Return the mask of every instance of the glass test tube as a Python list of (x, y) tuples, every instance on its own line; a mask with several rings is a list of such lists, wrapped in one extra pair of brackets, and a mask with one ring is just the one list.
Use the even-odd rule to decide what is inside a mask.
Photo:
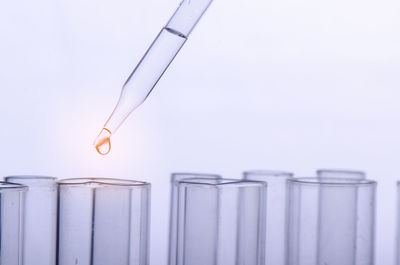
[(117, 105), (101, 131), (95, 142), (96, 149), (102, 154), (107, 154), (111, 146), (110, 142), (110, 138), (129, 115), (129, 114), (143, 103), (149, 95), (156, 84), (186, 41), (190, 34), (213, 0), (183, 0), (164, 28), (160, 32), (124, 84)]
[[(317, 169), (317, 175), (321, 180), (338, 179), (345, 179), (362, 180), (366, 179), (366, 172), (359, 170), (337, 169)], [(353, 207), (357, 212), (357, 216), (362, 216), (362, 212), (358, 213), (358, 211), (362, 211), (364, 209), (358, 207), (357, 204), (358, 190), (354, 188), (353, 190), (349, 190), (344, 194), (349, 198), (348, 203), (353, 203)], [(321, 202), (325, 197), (329, 197), (330, 195), (326, 193), (320, 194), (320, 207), (321, 207), (320, 211), (322, 212), (325, 210), (322, 208), (325, 204)]]
[(268, 188), (266, 203), (266, 226), (265, 249), (265, 264), (280, 265), (285, 265), (286, 263), (287, 218), (288, 203), (287, 196), (287, 180), (293, 177), (292, 173), (280, 171), (258, 170), (247, 171), (242, 174), (245, 180), (252, 180), (263, 181), (267, 182)]
[(232, 265), (241, 264), (262, 265), (264, 261), (264, 233), (263, 229), (265, 224), (265, 201), (266, 183), (262, 182), (228, 179), (217, 179), (189, 178), (178, 182), (178, 222), (176, 261), (176, 265)]
[(23, 206), (25, 198), (26, 186), (18, 184), (10, 183), (1, 181), (0, 184), (0, 265), (22, 265), (22, 242), (23, 238), (22, 234), (23, 224)]
[(340, 178), (357, 179), (361, 180), (366, 178), (366, 173), (362, 171), (354, 170), (347, 170), (327, 169), (320, 169), (318, 170), (317, 171), (317, 177), (322, 178)]
[(300, 178), (288, 180), (289, 186), (289, 212), (288, 265), (319, 265), (324, 264), (357, 265), (374, 265), (374, 240), (375, 218), (375, 196), (376, 182), (368, 180), (340, 179)]
[(84, 178), (82, 179), (66, 179), (59, 181), (59, 220), (58, 265), (65, 265), (77, 264), (82, 265), (148, 265), (149, 223), (150, 183), (129, 180), (98, 178)]
[(23, 264), (26, 265), (38, 264), (43, 265), (55, 265), (56, 261), (56, 246), (57, 224), (57, 184), (54, 177), (38, 176), (9, 176), (4, 179), (10, 182), (22, 184), (28, 186), (24, 208), (23, 251)]
[(169, 246), (169, 265), (173, 265), (177, 263), (175, 259), (176, 257), (177, 231), (178, 226), (177, 220), (178, 198), (178, 185), (179, 181), (190, 178), (218, 179), (222, 176), (214, 174), (192, 173), (173, 173), (171, 174), (170, 207), (170, 215)]
[(396, 265), (400, 265), (400, 181), (398, 181), (397, 184), (397, 222), (397, 227), (396, 244)]

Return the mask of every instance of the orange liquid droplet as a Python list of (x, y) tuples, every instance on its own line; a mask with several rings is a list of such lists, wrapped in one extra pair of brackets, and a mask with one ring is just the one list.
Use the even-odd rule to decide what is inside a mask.
[(94, 142), (94, 145), (98, 153), (102, 155), (105, 155), (109, 153), (111, 148), (111, 143), (110, 141), (111, 133), (108, 129), (104, 128), (102, 130)]

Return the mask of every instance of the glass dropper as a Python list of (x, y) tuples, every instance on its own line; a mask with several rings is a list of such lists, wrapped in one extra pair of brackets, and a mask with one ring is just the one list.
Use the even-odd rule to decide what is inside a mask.
[(164, 28), (160, 32), (146, 52), (123, 86), (117, 105), (98, 136), (95, 140), (94, 144), (98, 152), (103, 155), (108, 154), (111, 148), (110, 137), (114, 134), (129, 115), (133, 111), (143, 103), (149, 95), (156, 84), (186, 41), (191, 32), (213, 0), (183, 0)]

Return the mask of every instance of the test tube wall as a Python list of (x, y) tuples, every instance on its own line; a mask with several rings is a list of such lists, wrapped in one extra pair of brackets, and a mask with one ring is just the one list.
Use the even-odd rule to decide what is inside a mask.
[(265, 258), (265, 264), (270, 265), (286, 265), (287, 225), (287, 219), (288, 201), (287, 197), (288, 193), (287, 185), (287, 181), (293, 177), (292, 173), (280, 171), (262, 170), (254, 170), (252, 171), (246, 171), (242, 174), (244, 179), (249, 180), (263, 181), (267, 182), (268, 188), (266, 203), (266, 215)]
[(266, 182), (225, 179), (209, 179), (193, 178), (180, 181), (178, 185), (178, 223), (176, 261), (176, 265), (202, 265), (206, 264), (221, 265), (232, 265), (241, 264), (264, 265), (264, 244), (265, 204)]
[(23, 221), (23, 207), (25, 196), (26, 186), (1, 181), (0, 184), (0, 265), (22, 265), (22, 243), (23, 235), (22, 237)]
[(374, 265), (374, 239), (375, 217), (375, 196), (376, 182), (368, 180), (335, 179), (305, 178), (289, 179), (289, 214), (288, 265), (314, 265), (329, 264), (352, 265)]
[(82, 265), (149, 265), (148, 251), (149, 237), (149, 221), (150, 183), (130, 180), (95, 178), (88, 178), (86, 179), (67, 179), (59, 181), (59, 230), (58, 253), (58, 265), (65, 265), (77, 264)]
[(169, 234), (169, 247), (168, 264), (171, 265), (177, 264), (175, 258), (176, 258), (177, 242), (177, 233), (178, 225), (177, 221), (178, 207), (178, 185), (179, 181), (186, 179), (195, 178), (214, 179), (218, 179), (222, 176), (214, 174), (194, 173), (172, 173), (171, 175), (170, 206), (170, 220), (169, 227), (170, 225)]
[(22, 184), (28, 186), (24, 208), (23, 251), (23, 264), (26, 265), (38, 264), (43, 265), (55, 265), (56, 261), (56, 246), (57, 224), (57, 184), (54, 177), (40, 176), (10, 176), (5, 178), (6, 181)]

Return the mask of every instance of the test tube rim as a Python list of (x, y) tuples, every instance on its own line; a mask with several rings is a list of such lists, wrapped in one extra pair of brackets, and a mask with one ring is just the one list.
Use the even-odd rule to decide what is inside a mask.
[(89, 177), (87, 178), (70, 178), (60, 179), (60, 180), (56, 182), (61, 186), (85, 186), (93, 184), (96, 185), (100, 185), (101, 187), (105, 186), (118, 187), (142, 187), (151, 186), (151, 184), (147, 182), (128, 179), (112, 178), (94, 178)]
[(4, 181), (0, 181), (0, 192), (5, 191), (24, 191), (28, 189), (29, 188), (25, 185), (17, 183), (10, 182)]
[(6, 176), (3, 178), (7, 181), (9, 180), (13, 180), (14, 181), (9, 181), (11, 182), (21, 180), (43, 180), (54, 181), (58, 178), (56, 177), (49, 176), (35, 175), (9, 175), (11, 176)]
[(294, 173), (286, 171), (274, 170), (247, 170), (243, 172), (243, 175), (244, 179), (247, 179), (247, 176), (250, 175), (255, 175), (273, 177), (283, 177), (292, 178), (294, 177)]
[(335, 173), (343, 173), (358, 174), (366, 176), (366, 172), (364, 171), (359, 170), (343, 169), (327, 169), (321, 168), (323, 169), (317, 169), (316, 172), (318, 176), (320, 172)]
[[(177, 172), (175, 173), (171, 173), (171, 182), (175, 183), (176, 182), (186, 179), (185, 175), (188, 178), (204, 177), (206, 178), (211, 177), (209, 178), (215, 177), (215, 179), (219, 179), (223, 177), (222, 176), (218, 174), (204, 173), (189, 173), (181, 172)], [(178, 177), (180, 176), (184, 178), (179, 179)]]
[[(207, 188), (211, 188), (232, 187), (239, 187), (241, 186), (248, 187), (252, 186), (267, 187), (267, 182), (263, 181), (249, 180), (238, 179), (228, 178), (215, 179), (207, 178), (190, 178), (179, 181), (178, 180), (178, 185), (191, 186), (197, 186)], [(217, 181), (220, 183), (211, 183), (211, 181)], [(208, 180), (209, 182), (204, 182)]]
[[(318, 186), (323, 186), (344, 187), (355, 187), (353, 186), (361, 187), (365, 187), (376, 186), (377, 182), (373, 180), (363, 179), (340, 178), (330, 178), (322, 179), (318, 177), (299, 177), (286, 180), (290, 183), (303, 185)], [(334, 181), (336, 180), (337, 182)]]

